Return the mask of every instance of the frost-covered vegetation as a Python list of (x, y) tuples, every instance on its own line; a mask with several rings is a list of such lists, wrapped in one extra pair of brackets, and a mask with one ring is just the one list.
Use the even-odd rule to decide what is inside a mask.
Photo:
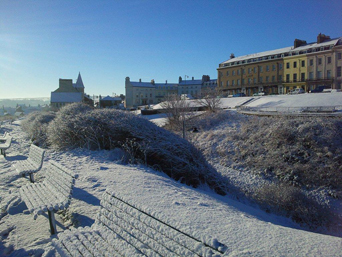
[[(59, 150), (64, 150), (76, 148), (84, 148), (94, 150), (106, 149), (109, 150), (120, 148), (126, 152), (126, 159), (133, 163), (141, 163), (147, 165), (163, 172), (171, 177), (183, 183), (197, 187), (204, 183), (220, 194), (225, 194), (225, 188), (220, 176), (216, 171), (205, 159), (200, 151), (187, 141), (172, 133), (146, 120), (126, 112), (110, 109), (94, 109), (82, 104), (71, 104), (61, 109), (43, 132), (47, 134), (41, 136), (41, 140), (46, 140), (44, 145), (48, 145), (52, 148)], [(31, 116), (25, 122), (23, 128), (31, 135), (35, 135), (41, 132), (40, 128), (44, 125), (45, 119), (31, 118)]]
[(30, 139), (34, 144), (38, 146), (45, 147), (47, 146), (47, 129), (49, 124), (55, 117), (56, 116), (54, 112), (31, 112), (21, 124), (22, 128), (27, 134)]
[[(251, 117), (229, 112), (213, 114), (197, 121), (200, 132), (192, 135), (192, 140), (197, 147), (202, 150), (208, 161), (212, 163), (241, 170), (249, 174), (257, 175), (268, 182), (256, 187), (245, 188), (239, 190), (238, 186), (234, 188), (234, 193), (243, 195), (266, 210), (288, 216), (294, 220), (310, 227), (333, 226), (340, 218), (327, 198), (334, 199), (341, 198), (342, 182), (342, 119), (321, 118)], [(321, 196), (315, 195), (315, 191), (324, 192), (324, 200), (320, 199)]]

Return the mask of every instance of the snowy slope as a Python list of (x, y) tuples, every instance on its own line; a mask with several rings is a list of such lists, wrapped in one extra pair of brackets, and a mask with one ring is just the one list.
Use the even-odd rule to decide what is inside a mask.
[[(120, 152), (98, 151), (93, 152), (79, 149), (68, 152), (54, 152), (48, 149), (45, 160), (55, 160), (79, 174), (70, 207), (65, 216), (66, 222), (64, 223), (61, 215), (56, 215), (58, 233), (62, 232), (70, 223), (68, 218), (72, 214), (74, 223), (80, 226), (89, 226), (93, 223), (99, 208), (99, 204), (102, 193), (109, 187), (125, 198), (152, 211), (156, 216), (173, 224), (186, 232), (207, 240), (216, 239), (228, 246), (227, 256), (341, 256), (342, 246), (342, 238), (312, 233), (301, 230), (294, 224), (286, 218), (271, 215), (233, 200), (229, 196), (223, 197), (215, 194), (204, 188), (200, 189), (195, 189), (179, 183), (160, 173), (141, 166), (120, 165)], [(24, 158), (28, 153), (28, 144), (19, 126), (16, 122), (12, 125), (6, 124), (0, 132), (9, 131), (14, 138), (12, 146), (8, 151), (8, 158), (0, 157), (0, 187), (1, 207), (8, 210), (9, 214), (4, 214), (0, 221), (0, 234), (2, 238), (0, 245), (0, 256), (52, 256), (56, 254), (52, 247), (47, 216), (40, 215), (35, 221), (23, 203), (17, 197), (19, 187), (28, 183), (28, 179), (17, 176), (11, 165), (14, 161)], [(43, 179), (45, 165), (36, 179)]]

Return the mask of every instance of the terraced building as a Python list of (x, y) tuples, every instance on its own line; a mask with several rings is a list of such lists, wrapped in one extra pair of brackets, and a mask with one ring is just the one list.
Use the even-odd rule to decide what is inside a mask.
[(249, 96), (259, 92), (264, 92), (267, 94), (285, 94), (296, 88), (301, 88), (307, 92), (321, 86), (328, 88), (340, 90), (342, 78), (341, 74), (342, 58), (342, 37), (334, 39), (320, 33), (317, 37), (317, 41), (313, 43), (308, 43), (303, 40), (295, 39), (294, 45), (289, 47), (236, 57), (232, 54), (230, 59), (219, 64), (218, 71), (218, 85), (221, 90), (225, 91), (227, 95), (232, 95), (242, 92)]

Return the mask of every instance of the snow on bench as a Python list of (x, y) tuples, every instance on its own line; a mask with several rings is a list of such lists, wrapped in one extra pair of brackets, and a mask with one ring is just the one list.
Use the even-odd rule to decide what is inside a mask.
[(215, 239), (210, 242), (204, 242), (180, 230), (153, 216), (148, 212), (128, 202), (113, 192), (107, 189), (104, 193), (101, 200), (101, 209), (93, 225), (89, 227), (67, 230), (58, 235), (59, 239), (53, 239), (52, 243), (61, 256), (220, 256), (226, 251), (227, 247), (219, 242)]
[(42, 167), (45, 150), (38, 147), (33, 144), (31, 144), (28, 158), (25, 160), (18, 161), (15, 163), (13, 165), (17, 171), (19, 175), (25, 176), (28, 175), (30, 176), (30, 180), (33, 184), (34, 180), (33, 173), (34, 173), (38, 172), (41, 168)]
[(0, 141), (0, 150), (1, 156), (2, 154), (5, 158), (6, 157), (6, 153), (5, 151), (11, 146), (12, 138), (12, 137), (7, 135), (6, 139), (5, 137), (4, 140), (5, 141)]
[(21, 198), (25, 203), (29, 211), (34, 215), (34, 220), (39, 215), (47, 211), (49, 216), (50, 230), (52, 235), (56, 233), (56, 228), (54, 214), (55, 211), (66, 209), (70, 203), (73, 186), (74, 186), (76, 177), (73, 172), (59, 164), (53, 161), (50, 161), (47, 166), (46, 176), (43, 182), (31, 183), (20, 188), (19, 190)]
[(6, 139), (9, 134), (6, 132), (2, 135), (0, 135), (0, 140), (6, 140)]

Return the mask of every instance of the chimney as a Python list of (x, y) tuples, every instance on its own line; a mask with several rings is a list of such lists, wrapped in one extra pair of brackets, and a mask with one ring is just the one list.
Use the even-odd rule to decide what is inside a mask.
[(153, 78), (151, 81), (151, 84), (155, 85), (153, 84), (155, 84), (155, 80)]
[(165, 83), (166, 85), (167, 83), (167, 79)]
[(307, 42), (305, 40), (295, 39), (294, 44), (294, 48), (296, 48), (307, 44)]
[(141, 79), (139, 79), (140, 84), (141, 83)]
[(210, 76), (208, 75), (203, 75), (202, 78), (202, 82), (206, 82), (210, 80)]
[(318, 44), (323, 42), (327, 40), (330, 40), (330, 36), (325, 36), (327, 35), (323, 34), (320, 33), (317, 37), (317, 42)]
[(180, 75), (179, 77), (179, 83), (183, 82), (182, 81), (182, 77)]
[(194, 77), (192, 77), (192, 80), (194, 80)]
[(230, 58), (231, 59), (235, 58), (235, 57), (234, 53), (231, 53)]

